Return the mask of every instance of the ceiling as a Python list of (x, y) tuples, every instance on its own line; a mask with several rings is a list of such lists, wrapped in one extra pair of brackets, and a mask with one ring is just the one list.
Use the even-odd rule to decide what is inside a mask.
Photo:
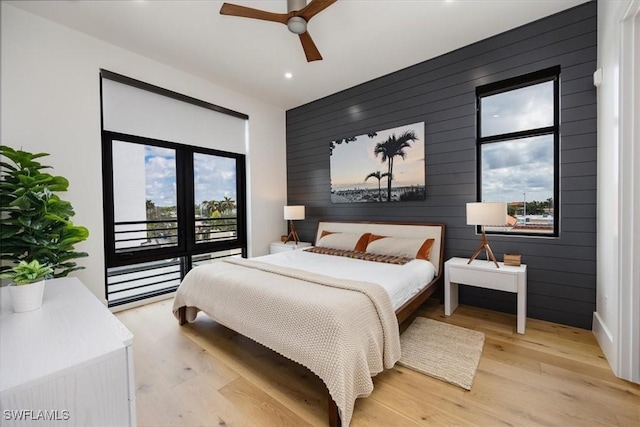
[[(587, 0), (340, 0), (310, 20), (308, 29), (323, 57), (323, 61), (307, 62), (298, 38), (282, 24), (218, 14), (222, 1), (158, 0), (104, 1), (94, 0), (72, 1), (8, 1), (12, 5), (123, 48), (273, 105), (289, 109), (312, 101), (445, 53), (585, 2)], [(279, 13), (286, 13), (286, 0), (252, 1), (228, 1), (233, 3)], [(285, 79), (285, 72), (293, 73), (291, 79)]]

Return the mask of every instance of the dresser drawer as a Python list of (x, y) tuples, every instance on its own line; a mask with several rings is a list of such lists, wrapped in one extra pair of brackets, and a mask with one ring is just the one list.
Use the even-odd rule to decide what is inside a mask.
[(517, 293), (517, 275), (512, 273), (504, 273), (497, 270), (493, 271), (485, 269), (478, 270), (464, 266), (449, 266), (449, 280), (454, 283), (472, 285), (484, 288)]

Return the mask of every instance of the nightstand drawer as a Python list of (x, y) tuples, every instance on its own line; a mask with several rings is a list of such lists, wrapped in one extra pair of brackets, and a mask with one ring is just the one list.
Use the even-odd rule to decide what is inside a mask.
[(472, 285), (485, 288), (516, 293), (518, 289), (517, 282), (517, 275), (484, 269), (481, 271), (466, 267), (461, 267), (451, 266), (449, 272), (449, 280), (454, 283)]

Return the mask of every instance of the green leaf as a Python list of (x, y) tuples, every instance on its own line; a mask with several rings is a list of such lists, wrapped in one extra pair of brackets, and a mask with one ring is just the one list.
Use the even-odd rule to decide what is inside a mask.
[(47, 264), (42, 264), (36, 259), (30, 260), (32, 261), (21, 260), (18, 265), (0, 274), (0, 278), (9, 279), (18, 285), (31, 283), (35, 281), (40, 280), (50, 275), (54, 272), (53, 268)]
[(87, 256), (87, 253), (74, 251), (74, 245), (88, 238), (89, 232), (85, 227), (76, 226), (69, 220), (75, 213), (70, 203), (61, 199), (56, 193), (68, 191), (69, 181), (61, 176), (55, 176), (43, 170), (51, 168), (40, 163), (38, 159), (49, 155), (46, 153), (32, 153), (22, 150), (17, 150), (5, 145), (0, 145), (1, 162), (0, 197), (0, 236), (2, 240), (0, 247), (0, 259), (18, 264), (22, 261), (32, 262), (37, 259), (41, 265), (48, 265), (54, 270), (57, 277), (63, 277), (71, 271), (82, 268), (69, 260)]
[(48, 186), (51, 191), (56, 191), (60, 192), (68, 190), (69, 182), (66, 178), (59, 176), (53, 176), (51, 181), (52, 182), (48, 183)]
[(30, 217), (20, 216), (19, 219), (20, 224), (21, 224), (25, 227), (30, 227), (31, 225), (31, 219)]
[(0, 167), (11, 170), (12, 171), (17, 171), (18, 169), (14, 166), (8, 163), (0, 161)]
[(31, 187), (34, 186), (35, 182), (35, 180), (33, 177), (25, 175), (20, 174), (19, 176), (18, 174), (18, 178), (23, 185), (27, 187)]
[(84, 252), (68, 252), (63, 255), (62, 255), (58, 258), (58, 262), (61, 263), (69, 260), (70, 259), (88, 257), (88, 253)]

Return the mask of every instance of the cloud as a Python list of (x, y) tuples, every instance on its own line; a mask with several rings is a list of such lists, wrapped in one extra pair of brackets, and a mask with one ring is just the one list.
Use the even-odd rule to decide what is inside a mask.
[(171, 158), (175, 158), (175, 150), (173, 149), (161, 147), (153, 146), (145, 146), (145, 157), (158, 157)]
[(195, 202), (199, 204), (206, 200), (222, 200), (225, 196), (237, 201), (236, 188), (236, 163), (235, 159), (196, 153), (194, 156)]
[[(197, 153), (194, 156), (194, 182), (195, 202), (199, 204), (206, 200), (222, 200), (226, 196), (236, 201), (236, 159)], [(146, 198), (152, 201), (157, 206), (177, 206), (175, 150), (148, 146), (145, 149), (145, 166)]]
[(489, 96), (482, 98), (481, 105), (482, 136), (487, 136), (552, 126), (554, 122), (554, 95), (553, 91), (554, 85), (553, 80), (534, 85)]
[[(176, 180), (175, 151), (173, 150), (160, 149), (163, 150), (162, 156), (151, 153), (151, 147), (146, 147), (145, 152), (145, 182), (146, 198), (151, 201), (157, 206), (176, 206), (177, 200), (175, 184)], [(154, 149), (159, 147), (153, 147)]]
[(485, 144), (482, 147), (482, 201), (505, 201), (509, 202), (523, 200), (525, 196), (530, 201), (535, 200), (542, 201), (553, 196), (554, 180), (554, 164), (553, 135), (548, 135), (529, 138)]

